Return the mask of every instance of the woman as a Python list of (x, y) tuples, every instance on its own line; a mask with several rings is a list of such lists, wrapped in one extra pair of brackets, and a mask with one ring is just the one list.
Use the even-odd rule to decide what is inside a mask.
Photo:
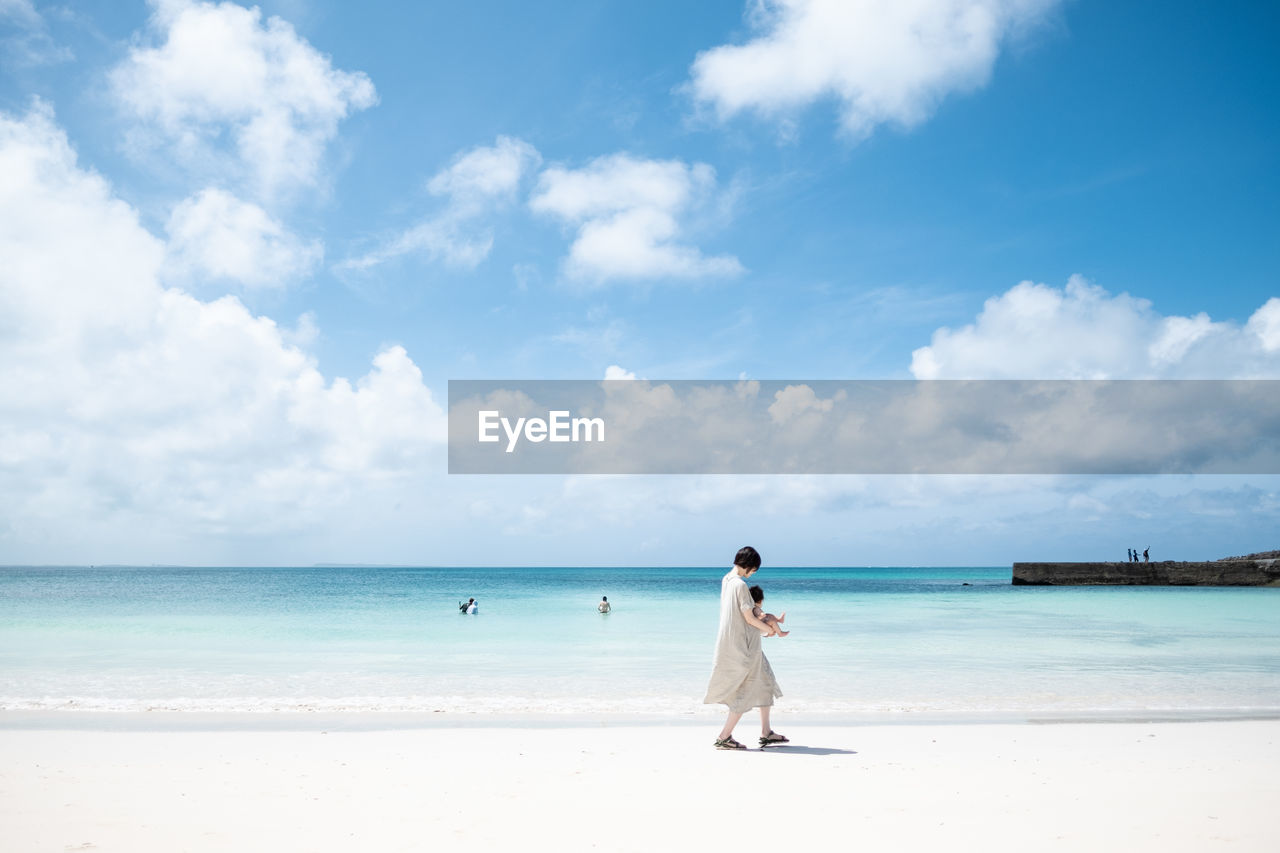
[(733, 568), (722, 580), (720, 619), (713, 670), (704, 704), (727, 704), (728, 712), (725, 724), (715, 743), (715, 749), (737, 750), (747, 748), (733, 738), (733, 730), (745, 712), (756, 707), (760, 709), (762, 732), (759, 742), (761, 747), (788, 742), (788, 738), (770, 730), (770, 712), (774, 698), (782, 695), (762, 648), (762, 632), (770, 632), (769, 626), (753, 615), (754, 604), (745, 580), (759, 569), (762, 559), (753, 547), (745, 546), (736, 554)]

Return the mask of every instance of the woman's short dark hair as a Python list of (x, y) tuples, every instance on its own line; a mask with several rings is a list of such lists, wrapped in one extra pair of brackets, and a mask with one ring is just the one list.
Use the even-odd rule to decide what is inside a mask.
[(764, 595), (762, 587), (759, 585), (754, 585), (749, 588), (749, 592), (753, 601), (758, 605), (763, 601)]
[(734, 565), (747, 569), (758, 569), (761, 564), (761, 558), (758, 552), (751, 546), (745, 546), (738, 551), (734, 561)]

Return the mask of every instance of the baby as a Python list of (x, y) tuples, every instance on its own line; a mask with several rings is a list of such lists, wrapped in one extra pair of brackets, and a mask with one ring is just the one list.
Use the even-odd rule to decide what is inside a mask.
[(756, 606), (753, 609), (753, 615), (770, 626), (770, 632), (762, 632), (762, 636), (787, 636), (790, 632), (781, 630), (779, 625), (785, 621), (785, 610), (781, 616), (776, 616), (762, 611), (762, 606), (764, 599), (763, 589), (758, 584), (750, 587), (749, 591)]

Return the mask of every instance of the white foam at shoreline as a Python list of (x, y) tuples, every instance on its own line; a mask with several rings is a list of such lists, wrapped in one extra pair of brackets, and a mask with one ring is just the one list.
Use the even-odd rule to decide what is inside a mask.
[[(0, 712), (53, 712), (265, 714), (279, 713), (294, 714), (438, 714), (480, 716), (529, 715), (563, 716), (582, 715), (621, 715), (679, 717), (714, 717), (723, 714), (722, 706), (706, 705), (688, 698), (637, 697), (613, 699), (587, 698), (533, 698), (521, 696), (375, 697), (357, 696), (332, 698), (274, 697), (125, 699), (93, 697), (0, 697)], [(1161, 703), (1116, 703), (1105, 705), (1061, 702), (987, 705), (949, 705), (938, 703), (898, 704), (784, 700), (774, 707), (777, 713), (834, 717), (935, 715), (992, 718), (1015, 717), (1061, 718), (1162, 716), (1176, 718), (1280, 718), (1280, 707), (1265, 705), (1194, 705), (1172, 701)]]

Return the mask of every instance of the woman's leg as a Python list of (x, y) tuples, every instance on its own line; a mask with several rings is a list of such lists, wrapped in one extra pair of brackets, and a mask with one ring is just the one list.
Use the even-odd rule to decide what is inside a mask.
[(730, 711), (727, 716), (726, 723), (719, 736), (718, 740), (724, 740), (732, 736), (733, 730), (743, 715), (743, 712), (734, 712)]
[(764, 706), (760, 707), (762, 730), (761, 739), (761, 747), (768, 745), (787, 743), (789, 739), (781, 735), (775, 734), (771, 728), (770, 718), (771, 706)]

